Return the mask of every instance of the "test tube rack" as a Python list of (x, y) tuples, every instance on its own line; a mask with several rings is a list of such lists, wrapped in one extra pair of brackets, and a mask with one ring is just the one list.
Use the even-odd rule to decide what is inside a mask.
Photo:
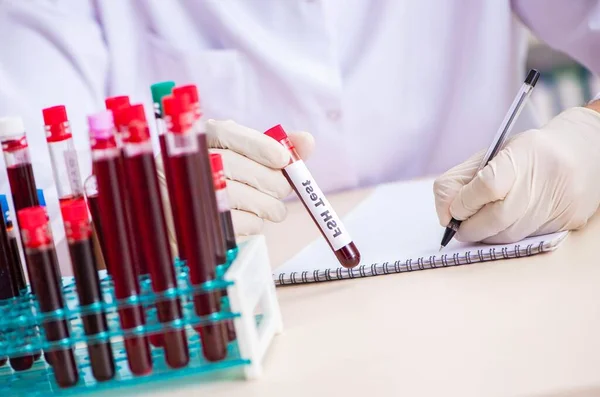
[[(27, 290), (18, 298), (0, 301), (0, 357), (14, 357), (71, 346), (74, 350), (79, 372), (79, 381), (74, 387), (60, 388), (55, 382), (52, 367), (41, 358), (29, 370), (14, 372), (7, 363), (0, 368), (0, 396), (72, 396), (119, 389), (121, 396), (126, 387), (173, 387), (173, 381), (208, 382), (216, 374), (234, 379), (255, 379), (261, 376), (263, 359), (275, 335), (282, 331), (282, 320), (271, 272), (266, 244), (263, 236), (255, 236), (241, 243), (238, 248), (228, 253), (228, 263), (219, 267), (216, 279), (195, 287), (189, 284), (186, 264), (176, 260), (175, 266), (178, 276), (177, 296), (181, 299), (184, 312), (182, 321), (167, 324), (158, 322), (153, 304), (161, 297), (153, 293), (148, 278), (141, 278), (141, 293), (138, 299), (146, 309), (146, 325), (135, 329), (135, 334), (150, 334), (174, 328), (185, 328), (188, 339), (190, 358), (189, 364), (185, 368), (171, 369), (166, 365), (162, 348), (152, 347), (153, 370), (150, 375), (135, 377), (129, 370), (123, 343), (127, 334), (120, 328), (117, 309), (128, 302), (115, 301), (112, 280), (104, 271), (100, 272), (104, 304), (92, 307), (79, 307), (74, 278), (63, 278), (63, 293), (66, 305), (65, 310), (40, 314), (34, 297)], [(201, 351), (201, 341), (193, 326), (233, 320), (237, 339), (228, 343), (228, 353), (224, 360), (213, 362), (205, 360)], [(110, 340), (115, 360), (116, 374), (113, 380), (97, 382), (92, 374), (87, 353), (87, 343)], [(227, 290), (220, 312), (200, 318), (195, 314), (192, 300), (194, 293)], [(81, 316), (100, 311), (106, 313), (110, 332), (90, 339), (84, 333)], [(51, 343), (45, 339), (42, 323), (50, 320), (67, 320), (70, 327), (70, 339)]]

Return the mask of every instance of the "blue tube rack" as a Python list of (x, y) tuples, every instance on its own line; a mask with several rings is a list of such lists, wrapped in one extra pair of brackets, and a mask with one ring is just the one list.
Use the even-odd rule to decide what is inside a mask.
[[(240, 373), (247, 379), (260, 377), (261, 361), (274, 336), (282, 330), (281, 317), (274, 290), (265, 242), (261, 235), (240, 244), (239, 249), (228, 253), (228, 262), (218, 268), (216, 279), (197, 286), (190, 286), (186, 264), (178, 261), (175, 264), (179, 287), (164, 294), (157, 294), (152, 291), (150, 280), (146, 277), (140, 278), (141, 292), (135, 301), (119, 301), (115, 300), (112, 280), (104, 270), (100, 272), (104, 303), (90, 307), (79, 307), (75, 283), (72, 277), (63, 277), (64, 310), (40, 314), (35, 297), (25, 290), (18, 298), (0, 301), (0, 357), (16, 357), (61, 347), (73, 347), (79, 371), (79, 382), (70, 388), (60, 388), (56, 383), (52, 368), (42, 357), (34, 363), (33, 368), (23, 371), (13, 371), (8, 362), (0, 368), (0, 396), (72, 396), (119, 389), (121, 396), (125, 387), (144, 386), (162, 384), (175, 385), (172, 380), (210, 381), (212, 372), (234, 370), (231, 374), (238, 378)], [(151, 346), (153, 365), (151, 375), (135, 376), (129, 370), (123, 340), (129, 333), (149, 335), (167, 330), (182, 328), (187, 331), (190, 359), (189, 363), (185, 368), (171, 369), (165, 362), (163, 348)], [(192, 327), (226, 321), (233, 321), (237, 338), (229, 343), (226, 359), (216, 362), (209, 362), (202, 355), (200, 337)], [(100, 383), (93, 377), (87, 351), (87, 343), (110, 340), (115, 361), (115, 378)], [(220, 312), (208, 316), (197, 317), (192, 301), (194, 293), (227, 290), (227, 297), (223, 298)], [(125, 332), (121, 329), (117, 309), (132, 303), (143, 304), (147, 321), (144, 326)], [(154, 304), (164, 297), (177, 297), (182, 301), (183, 318), (171, 323), (159, 323)], [(107, 315), (109, 333), (92, 337), (85, 336), (81, 316), (101, 311)], [(68, 320), (70, 336), (66, 341), (50, 342), (45, 339), (42, 323), (49, 320)], [(200, 380), (198, 374), (209, 374)], [(260, 312), (255, 311), (260, 305)]]

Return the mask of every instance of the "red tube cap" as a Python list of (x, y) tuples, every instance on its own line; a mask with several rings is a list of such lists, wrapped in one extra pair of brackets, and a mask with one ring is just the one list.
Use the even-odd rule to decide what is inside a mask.
[(192, 104), (196, 104), (200, 102), (198, 91), (196, 86), (192, 84), (180, 86), (173, 88), (172, 92), (174, 96), (179, 96), (187, 100)]
[(42, 110), (46, 132), (46, 136), (47, 142), (55, 142), (64, 140), (72, 137), (66, 110), (66, 107), (62, 105), (52, 107), (46, 108)]
[(214, 188), (217, 190), (226, 189), (226, 181), (223, 164), (222, 157), (219, 153), (210, 153), (210, 160), (212, 172)]
[(61, 213), (65, 222), (78, 223), (84, 221), (89, 221), (88, 209), (84, 199), (79, 199), (70, 201), (61, 207)]
[(33, 248), (52, 243), (52, 239), (48, 225), (48, 220), (45, 208), (41, 206), (36, 206), (23, 209), (17, 212), (19, 223), (24, 239), (24, 244), (28, 247)]
[(172, 95), (169, 95), (162, 98), (163, 108), (164, 114), (167, 116), (168, 124), (167, 128), (174, 133), (183, 133), (189, 130), (193, 124), (193, 116), (188, 105), (185, 100), (180, 97)]
[(288, 139), (288, 137), (281, 125), (276, 125), (265, 132), (264, 134), (276, 140), (276, 141), (280, 141)]
[(144, 142), (150, 140), (150, 134), (144, 109), (143, 104), (136, 104), (117, 111), (118, 116), (122, 122), (128, 133), (124, 137), (124, 141), (129, 142)]
[(216, 172), (223, 171), (223, 164), (222, 157), (220, 154), (216, 153), (210, 153), (210, 161), (213, 172)]
[(105, 103), (107, 110), (110, 110), (113, 114), (114, 124), (118, 131), (123, 127), (125, 123), (123, 121), (120, 117), (121, 112), (119, 111), (130, 106), (129, 96), (116, 96), (114, 97), (106, 98)]

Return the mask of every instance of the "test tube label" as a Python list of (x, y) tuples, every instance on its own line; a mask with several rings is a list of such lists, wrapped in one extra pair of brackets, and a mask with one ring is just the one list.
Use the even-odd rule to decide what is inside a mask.
[(225, 212), (230, 210), (231, 208), (230, 207), (228, 194), (226, 189), (219, 189), (215, 191), (217, 206), (218, 212)]
[(326, 236), (334, 251), (342, 248), (352, 242), (352, 238), (337, 215), (321, 190), (313, 178), (305, 164), (302, 160), (298, 160), (286, 167), (285, 170), (296, 189), (300, 197), (313, 216), (319, 226)]

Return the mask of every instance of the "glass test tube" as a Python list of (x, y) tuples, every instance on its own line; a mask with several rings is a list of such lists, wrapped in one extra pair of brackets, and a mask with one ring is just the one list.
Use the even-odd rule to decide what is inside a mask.
[[(138, 275), (147, 275), (148, 271), (147, 266), (142, 259), (141, 247), (134, 244), (133, 237), (135, 232), (131, 215), (133, 211), (133, 204), (127, 186), (123, 186), (123, 190), (125, 198), (126, 218), (129, 242), (130, 243), (132, 259)], [(118, 148), (122, 151), (124, 135), (126, 134), (126, 126), (124, 121), (121, 117), (121, 111), (130, 107), (130, 101), (128, 96), (116, 96), (105, 99), (106, 109), (112, 112), (115, 129), (115, 139)]]
[[(215, 153), (210, 153), (210, 160), (217, 206), (219, 214), (221, 227), (225, 241), (226, 246), (228, 250), (233, 249), (237, 247), (231, 214), (231, 210), (226, 185), (226, 181), (222, 158), (221, 154)], [(235, 340), (236, 336), (233, 321), (227, 321), (227, 333), (229, 342)], [(226, 299), (227, 295), (227, 291), (222, 289), (222, 296)]]
[[(147, 264), (154, 292), (161, 293), (177, 290), (177, 279), (175, 273), (157, 174), (152, 144), (143, 105), (139, 104), (122, 110), (120, 116), (126, 124), (123, 142), (124, 163), (128, 189), (132, 202), (136, 203), (132, 217), (134, 228), (134, 243), (142, 248), (142, 261)], [(157, 335), (162, 336), (159, 344), (164, 346), (167, 365), (173, 368), (185, 367), (189, 361), (189, 354), (186, 334), (184, 329), (171, 328)], [(162, 297), (156, 303), (157, 314), (160, 323), (167, 323), (181, 319), (183, 315), (180, 299)]]
[[(16, 212), (29, 207), (38, 206), (39, 204), (38, 198), (31, 160), (23, 122), (21, 118), (15, 117), (7, 117), (0, 119), (0, 143), (1, 141), (14, 206)], [(31, 280), (31, 275), (27, 266), (27, 272), (29, 280)], [(35, 293), (35, 289), (32, 283), (32, 292)], [(27, 263), (27, 257), (24, 261)]]
[[(162, 99), (168, 131), (167, 136), (167, 151), (172, 171), (169, 185), (174, 191), (175, 201), (174, 205), (179, 207), (179, 213), (182, 236), (185, 240), (187, 265), (188, 265), (191, 284), (196, 286), (216, 278), (216, 268), (215, 257), (212, 250), (213, 242), (210, 236), (210, 230), (204, 227), (208, 224), (206, 213), (202, 201), (207, 198), (200, 193), (204, 190), (197, 165), (200, 149), (196, 130), (193, 126), (193, 116), (188, 107), (180, 97), (167, 96)], [(202, 341), (203, 354), (208, 361), (217, 361), (223, 359), (227, 355), (226, 332), (224, 323), (220, 322), (198, 327)], [(194, 294), (194, 307), (198, 316), (206, 316), (220, 311), (220, 295), (216, 292), (203, 292)]]
[[(92, 225), (90, 221), (87, 205), (83, 199), (78, 199), (62, 205), (61, 210), (72, 264), (79, 304), (82, 308), (102, 305), (104, 301), (102, 295), (92, 237)], [(110, 340), (87, 342), (87, 347), (90, 364), (94, 378), (99, 381), (105, 381), (113, 378), (115, 373), (115, 364)], [(85, 334), (89, 337), (109, 332), (106, 316), (103, 308), (99, 307), (95, 312), (81, 316)]]
[(16, 288), (17, 293), (21, 294), (21, 291), (25, 291), (27, 285), (25, 280), (19, 247), (18, 237), (11, 218), (7, 199), (5, 195), (0, 195), (0, 208), (2, 209), (3, 217), (8, 239), (8, 252), (11, 259), (9, 263), (12, 279)]
[(361, 256), (349, 233), (317, 184), (303, 161), (299, 156), (284, 130), (280, 125), (276, 125), (264, 133), (284, 146), (291, 154), (290, 164), (283, 169), (283, 173), (286, 178), (300, 199), (331, 248), (341, 265), (346, 268), (353, 268), (359, 264)]
[(219, 217), (212, 179), (212, 175), (210, 166), (205, 124), (203, 119), (198, 92), (195, 85), (187, 85), (174, 88), (173, 95), (180, 97), (186, 102), (188, 102), (192, 112), (198, 141), (199, 150), (197, 155), (198, 159), (198, 171), (205, 194), (201, 197), (207, 197), (207, 200), (202, 200), (209, 224), (208, 225), (213, 241), (213, 249), (217, 264), (224, 264), (226, 261), (226, 253), (225, 242), (220, 224)]
[(121, 151), (118, 147), (115, 139), (113, 119), (110, 110), (88, 116), (88, 121), (90, 133), (93, 166), (98, 186), (98, 205), (102, 228), (105, 232), (105, 241), (107, 249), (108, 262), (112, 264), (112, 276), (114, 281), (115, 295), (118, 300), (130, 300), (129, 305), (121, 302), (118, 310), (121, 327), (125, 333), (125, 344), (130, 370), (137, 375), (149, 374), (152, 370), (152, 363), (148, 338), (144, 335), (130, 335), (132, 329), (145, 325), (145, 316), (142, 306), (134, 300), (139, 295), (140, 287), (132, 257), (132, 252), (129, 238), (125, 200), (123, 166), (122, 162)]
[(170, 175), (171, 169), (167, 153), (166, 138), (166, 129), (163, 117), (162, 97), (170, 95), (175, 83), (171, 81), (157, 83), (152, 85), (151, 89), (153, 100), (156, 125), (159, 138), (160, 148), (164, 174), (167, 182), (167, 188), (168, 196), (164, 205), (171, 209), (171, 214), (173, 222), (173, 227), (177, 245), (177, 255), (180, 260), (184, 260), (185, 242), (181, 235), (181, 226), (179, 221), (178, 208), (174, 205), (175, 201), (174, 192), (173, 188), (168, 186), (168, 181), (173, 179)]
[[(35, 287), (38, 304), (42, 314), (64, 309), (64, 299), (62, 293), (62, 284), (55, 270), (57, 263), (55, 249), (46, 211), (42, 206), (21, 209), (17, 214), (22, 232), (26, 255), (32, 278), (31, 282)], [(49, 350), (47, 355), (51, 357), (51, 362), (56, 380), (60, 387), (70, 387), (77, 383), (79, 378), (77, 366), (72, 348), (59, 347)], [(59, 341), (69, 338), (69, 329), (67, 321), (63, 320), (46, 320), (43, 324), (47, 340), (52, 342)]]
[(92, 174), (84, 181), (84, 193), (89, 211), (91, 216), (96, 238), (95, 243), (96, 247), (96, 251), (99, 249), (102, 254), (97, 257), (101, 256), (108, 274), (112, 276), (112, 267), (110, 263), (109, 256), (107, 253), (107, 248), (101, 222), (100, 211), (98, 200), (98, 193), (96, 176)]

